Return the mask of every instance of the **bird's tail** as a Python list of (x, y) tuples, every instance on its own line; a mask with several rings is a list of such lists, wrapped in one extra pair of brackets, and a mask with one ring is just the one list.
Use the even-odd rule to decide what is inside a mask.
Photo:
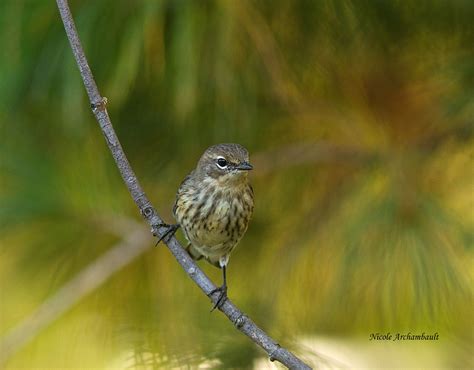
[(203, 256), (190, 242), (186, 248), (186, 250), (188, 253), (193, 259), (194, 260), (200, 260)]

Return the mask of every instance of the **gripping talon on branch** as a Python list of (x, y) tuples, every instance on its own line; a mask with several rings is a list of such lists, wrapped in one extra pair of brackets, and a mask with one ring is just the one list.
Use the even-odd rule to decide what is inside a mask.
[(215, 304), (211, 310), (211, 312), (215, 310), (217, 308), (221, 308), (222, 304), (227, 300), (227, 292), (226, 271), (226, 267), (225, 263), (222, 267), (223, 277), (223, 282), (222, 286), (219, 287), (212, 290), (208, 295), (210, 298), (215, 292), (220, 292), (220, 293), (217, 300)]
[(220, 293), (216, 302), (210, 312), (213, 312), (216, 308), (220, 308), (222, 305), (227, 299), (227, 287), (226, 285), (222, 285), (222, 286), (215, 289), (211, 291), (208, 295), (210, 298), (214, 293), (219, 292), (221, 292)]
[[(155, 247), (162, 241), (164, 240), (166, 242), (174, 235), (179, 228), (181, 226), (178, 224), (168, 224), (162, 223), (157, 225), (159, 226), (157, 227), (163, 227), (168, 229), (159, 237), (159, 238), (155, 245)], [(154, 235), (157, 236), (159, 235)]]

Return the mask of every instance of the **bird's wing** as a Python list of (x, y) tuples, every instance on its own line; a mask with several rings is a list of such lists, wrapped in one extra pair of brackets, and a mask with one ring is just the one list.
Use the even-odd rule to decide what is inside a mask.
[(176, 219), (176, 211), (178, 203), (179, 198), (182, 193), (189, 190), (190, 185), (190, 181), (189, 181), (192, 176), (194, 172), (194, 170), (187, 175), (181, 183), (178, 189), (176, 196), (175, 202), (173, 208), (173, 214), (175, 217)]

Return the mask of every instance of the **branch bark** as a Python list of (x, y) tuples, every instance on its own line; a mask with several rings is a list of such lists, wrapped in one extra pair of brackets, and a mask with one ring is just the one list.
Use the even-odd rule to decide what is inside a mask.
[[(105, 137), (106, 141), (123, 179), (133, 199), (143, 216), (151, 227), (154, 234), (161, 236), (167, 230), (158, 226), (162, 221), (141, 187), (127, 159), (113, 128), (106, 109), (106, 99), (101, 97), (86, 58), (72, 17), (67, 0), (56, 0), (59, 10), (76, 62), (78, 66), (95, 116)], [(219, 309), (227, 316), (236, 327), (258, 345), (266, 351), (272, 361), (276, 360), (291, 369), (312, 369), (291, 352), (281, 346), (245, 315), (228, 299)], [(189, 256), (179, 243), (176, 238), (172, 237), (165, 244), (188, 275), (201, 289), (208, 297), (210, 292), (216, 288), (212, 282)], [(210, 299), (215, 303), (218, 295), (214, 294)]]

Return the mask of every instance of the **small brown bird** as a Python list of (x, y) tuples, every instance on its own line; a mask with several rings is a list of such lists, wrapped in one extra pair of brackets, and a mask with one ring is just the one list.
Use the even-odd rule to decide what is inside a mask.
[(189, 243), (187, 250), (191, 257), (196, 260), (203, 258), (223, 271), (223, 285), (209, 293), (221, 292), (213, 309), (221, 305), (225, 300), (227, 296), (226, 267), (231, 253), (246, 231), (254, 207), (253, 191), (248, 179), (248, 171), (253, 168), (249, 161), (248, 151), (242, 146), (238, 144), (217, 144), (207, 149), (201, 157), (195, 169), (184, 179), (178, 190), (173, 211), (177, 225), (164, 225), (170, 227), (160, 240), (175, 232), (181, 226)]

